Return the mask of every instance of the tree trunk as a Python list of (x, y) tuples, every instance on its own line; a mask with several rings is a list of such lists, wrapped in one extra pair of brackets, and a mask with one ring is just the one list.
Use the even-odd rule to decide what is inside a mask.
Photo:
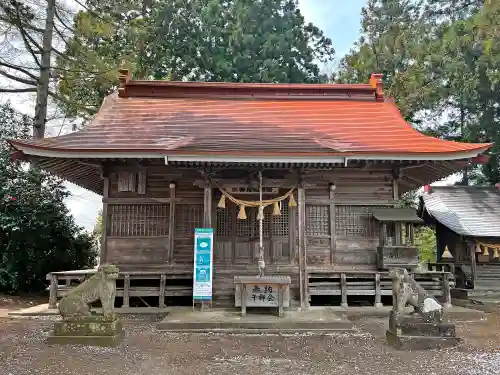
[[(464, 142), (466, 141), (465, 126), (465, 112), (463, 94), (461, 94), (460, 116), (460, 121), (461, 141)], [(462, 185), (463, 185), (469, 186), (469, 170), (470, 169), (466, 168), (463, 170)]]
[(43, 33), (42, 50), (40, 63), (41, 63), (39, 79), (39, 83), (37, 87), (37, 94), (36, 101), (34, 122), (33, 137), (37, 139), (44, 138), (47, 113), (48, 95), (49, 91), (50, 75), (52, 44), (54, 25), (55, 4), (56, 0), (47, 0), (46, 17), (45, 27)]

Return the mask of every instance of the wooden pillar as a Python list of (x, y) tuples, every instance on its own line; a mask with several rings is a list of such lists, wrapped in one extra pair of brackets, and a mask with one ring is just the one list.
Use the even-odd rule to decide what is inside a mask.
[(410, 245), (412, 244), (411, 239), (411, 223), (405, 223), (405, 241), (404, 241), (406, 245)]
[(467, 246), (469, 246), (470, 250), (471, 262), (471, 264), (472, 280), (474, 286), (476, 282), (476, 274), (477, 270), (476, 261), (476, 256), (475, 247), (473, 243), (470, 244), (466, 242)]
[(379, 240), (379, 245), (381, 246), (385, 246), (387, 243), (387, 223), (385, 222), (383, 222), (380, 227)]
[(164, 308), (165, 306), (165, 302), (166, 282), (166, 274), (161, 274), (160, 277), (160, 283), (159, 302), (159, 308)]
[(212, 228), (212, 187), (209, 179), (207, 178), (205, 179), (204, 192), (204, 217), (203, 224), (205, 228)]
[(395, 236), (396, 245), (399, 246), (404, 245), (403, 242), (403, 223), (399, 222), (396, 222), (395, 225), (395, 230), (396, 238)]
[(305, 190), (301, 179), (298, 186), (298, 237), (299, 243), (298, 247), (299, 257), (299, 272), (300, 294), (300, 303), (302, 309), (309, 309), (308, 290), (307, 261), (305, 223), (306, 218), (305, 209)]
[[(289, 229), (289, 250), (290, 248), (289, 255), (289, 262), (291, 265), (295, 264), (298, 255), (296, 246), (297, 240), (297, 207), (289, 207), (289, 223), (288, 221)], [(294, 192), (295, 196), (298, 195)]]
[(381, 300), (381, 277), (380, 273), (377, 272), (375, 275), (375, 300), (374, 307), (377, 308), (382, 308), (383, 306)]
[(329, 184), (329, 197), (330, 201), (329, 208), (330, 230), (330, 263), (333, 265), (335, 262), (336, 240), (336, 212), (334, 200), (335, 198), (335, 188), (336, 188), (335, 184)]
[(347, 294), (347, 280), (346, 275), (345, 273), (341, 273), (340, 278), (341, 298), (341, 306), (342, 308), (346, 308), (348, 307)]
[(124, 281), (123, 298), (122, 308), (127, 308), (129, 307), (130, 285), (130, 275), (127, 273), (125, 273), (124, 276)]
[[(400, 170), (398, 169), (394, 169), (393, 172), (393, 194), (394, 206), (396, 207), (397, 202), (400, 198), (399, 193), (399, 188)], [(394, 231), (395, 229), (394, 235), (395, 245), (399, 246), (402, 245), (402, 224), (398, 222), (397, 221), (394, 225)]]
[(107, 243), (108, 223), (109, 219), (108, 214), (108, 207), (107, 198), (109, 198), (110, 184), (110, 180), (108, 175), (103, 175), (103, 181), (104, 185), (103, 190), (103, 204), (101, 222), (101, 239), (100, 260), (100, 264), (106, 263), (107, 259)]
[(399, 199), (399, 185), (400, 173), (398, 169), (397, 169), (393, 171), (393, 197), (394, 201), (400, 200)]
[(168, 240), (169, 242), (167, 260), (168, 264), (173, 262), (173, 257), (175, 242), (175, 210), (176, 202), (175, 204), (176, 192), (176, 186), (174, 183), (170, 183), (169, 188), (170, 186), (170, 202), (169, 211), (170, 209), (169, 216), (169, 236)]

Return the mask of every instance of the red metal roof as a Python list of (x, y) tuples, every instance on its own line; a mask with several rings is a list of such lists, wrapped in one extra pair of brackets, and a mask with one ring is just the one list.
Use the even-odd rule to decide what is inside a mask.
[(167, 154), (256, 155), (296, 156), (375, 155), (438, 155), (481, 152), (489, 148), (491, 144), (471, 144), (448, 141), (426, 136), (413, 129), (403, 118), (394, 103), (381, 100), (380, 89), (376, 83), (369, 85), (293, 85), (132, 81), (125, 79), (118, 95), (108, 98), (96, 117), (84, 130), (66, 135), (41, 140), (11, 141), (13, 147), (25, 149), (43, 149), (58, 152), (82, 152), (155, 152)]

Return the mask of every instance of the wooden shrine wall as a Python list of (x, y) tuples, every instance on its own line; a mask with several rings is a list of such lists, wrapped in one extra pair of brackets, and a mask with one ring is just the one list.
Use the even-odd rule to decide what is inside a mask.
[(379, 244), (377, 223), (370, 214), (373, 208), (393, 205), (393, 179), (390, 171), (369, 171), (340, 169), (342, 170), (325, 172), (319, 171), (310, 172), (306, 176), (306, 182), (316, 185), (306, 190), (306, 221), (305, 225), (307, 241), (307, 266), (312, 267), (333, 266), (338, 269), (343, 268), (374, 269), (376, 264), (376, 248)]
[[(201, 178), (197, 170), (176, 170), (157, 167), (145, 171), (145, 176), (120, 177), (118, 172), (110, 174), (108, 192), (104, 199), (106, 228), (105, 253), (103, 261), (137, 266), (148, 265), (177, 264), (191, 267), (193, 260), (193, 238), (194, 228), (203, 226), (204, 206), (204, 190), (193, 183)], [(378, 228), (370, 213), (373, 207), (393, 205), (392, 174), (388, 171), (367, 171), (341, 168), (337, 171), (306, 171), (303, 179), (306, 197), (305, 216), (305, 228), (307, 252), (307, 266), (315, 267), (375, 268), (375, 251), (378, 244)], [(237, 220), (238, 207), (228, 202), (226, 209), (217, 209), (219, 195), (217, 189), (213, 189), (212, 210), (212, 222), (216, 236), (214, 257), (219, 269), (252, 269), (255, 273), (259, 242), (259, 228), (256, 209), (246, 209), (247, 220)], [(283, 202), (280, 216), (271, 216), (272, 206), (266, 208), (263, 228), (266, 264), (288, 273), (298, 265), (298, 207), (288, 207), (288, 202)], [(284, 183), (296, 184), (296, 178), (291, 177)], [(280, 195), (288, 189), (281, 187)]]
[[(136, 182), (134, 191), (119, 191), (119, 172), (110, 174), (109, 198), (104, 198), (102, 202), (107, 203), (106, 248), (105, 260), (116, 264), (145, 265), (158, 265), (172, 263), (185, 264), (191, 266), (193, 262), (194, 234), (194, 228), (203, 226), (203, 204), (204, 194), (203, 190), (193, 185), (194, 180), (199, 177), (199, 172), (187, 170), (177, 173), (163, 173), (159, 167), (153, 172), (147, 171), (145, 182), (145, 188), (141, 190)], [(175, 187), (170, 187), (171, 183), (175, 183)]]

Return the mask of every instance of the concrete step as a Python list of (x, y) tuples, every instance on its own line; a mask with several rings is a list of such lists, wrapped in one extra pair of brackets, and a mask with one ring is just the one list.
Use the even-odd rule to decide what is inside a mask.
[(354, 324), (345, 318), (341, 317), (328, 309), (309, 311), (290, 310), (285, 312), (285, 317), (279, 318), (273, 310), (266, 314), (253, 314), (248, 310), (246, 316), (242, 317), (240, 311), (235, 309), (213, 309), (209, 311), (196, 311), (181, 309), (173, 309), (158, 325), (158, 331), (179, 332), (216, 332), (239, 333), (254, 333), (258, 334), (267, 333), (312, 332), (320, 333), (337, 332), (354, 332)]

